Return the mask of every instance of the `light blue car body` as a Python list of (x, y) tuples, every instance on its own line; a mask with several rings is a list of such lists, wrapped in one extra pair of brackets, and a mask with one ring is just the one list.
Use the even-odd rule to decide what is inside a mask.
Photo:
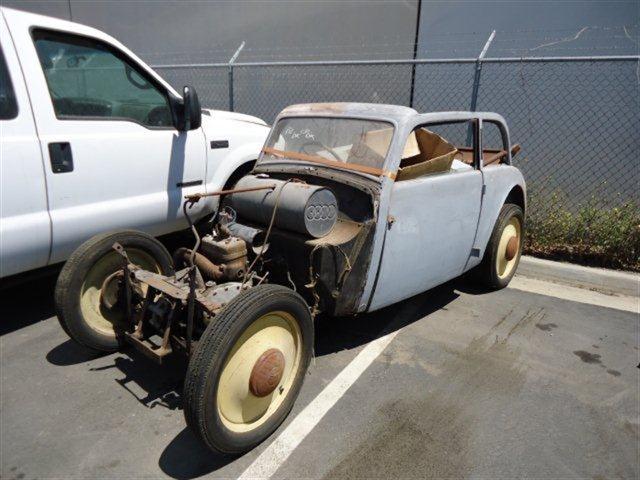
[(448, 171), (396, 182), (393, 175), (376, 176), (360, 172), (351, 172), (366, 181), (374, 193), (374, 212), (376, 225), (368, 270), (356, 312), (373, 311), (418, 294), (457, 277), (476, 266), (481, 262), (500, 211), (505, 202), (517, 203), (526, 211), (526, 185), (522, 174), (512, 163), (511, 145), (506, 120), (497, 113), (459, 111), (426, 113), (420, 114), (412, 108), (389, 105), (353, 103), (293, 105), (282, 111), (276, 120), (287, 117), (337, 117), (387, 121), (396, 128), (384, 165), (384, 172), (397, 172), (404, 147), (411, 132), (417, 127), (446, 123), (473, 121), (477, 134), (477, 151), (482, 152), (482, 127), (488, 122), (498, 127), (506, 155), (500, 164), (485, 168), (480, 154), (474, 168), (458, 172)]

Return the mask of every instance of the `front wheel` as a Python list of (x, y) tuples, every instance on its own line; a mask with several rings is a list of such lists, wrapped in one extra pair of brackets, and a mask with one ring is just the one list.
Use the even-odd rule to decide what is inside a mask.
[(250, 450), (271, 435), (284, 420), (293, 406), (301, 387), (312, 355), (313, 341), (313, 324), (307, 305), (300, 295), (287, 288), (277, 285), (263, 285), (251, 289), (236, 297), (209, 325), (203, 334), (189, 364), (184, 386), (184, 411), (187, 424), (207, 447), (213, 451), (225, 454), (238, 454)]
[(119, 348), (118, 328), (126, 326), (125, 310), (120, 297), (120, 287), (124, 277), (122, 273), (123, 261), (119, 253), (113, 250), (113, 245), (116, 241), (123, 246), (131, 262), (146, 270), (161, 274), (168, 275), (174, 273), (171, 256), (160, 242), (146, 233), (135, 231), (116, 231), (97, 235), (88, 240), (75, 250), (65, 264), (60, 273), (56, 284), (54, 296), (55, 307), (59, 322), (66, 333), (77, 343), (94, 350), (112, 352)]
[(485, 288), (496, 289), (505, 288), (514, 276), (521, 256), (524, 233), (524, 214), (521, 206), (506, 203), (502, 208), (498, 217), (481, 263), (477, 268), (476, 278)]

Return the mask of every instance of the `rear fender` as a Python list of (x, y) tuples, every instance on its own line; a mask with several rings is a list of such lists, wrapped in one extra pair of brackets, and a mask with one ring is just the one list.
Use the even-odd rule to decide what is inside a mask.
[(466, 270), (478, 265), (482, 259), (495, 224), (502, 207), (509, 198), (518, 203), (522, 202), (521, 206), (526, 213), (526, 184), (520, 171), (513, 166), (501, 165), (483, 169), (483, 178), (485, 190), (482, 200), (481, 212), (474, 246), (475, 250), (469, 260)]

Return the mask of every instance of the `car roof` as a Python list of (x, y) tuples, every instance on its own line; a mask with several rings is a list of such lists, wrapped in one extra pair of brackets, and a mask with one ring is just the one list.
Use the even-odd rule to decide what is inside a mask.
[(321, 116), (365, 118), (392, 121), (400, 125), (415, 121), (427, 123), (470, 120), (475, 118), (507, 124), (500, 114), (489, 112), (457, 111), (444, 111), (421, 113), (412, 108), (404, 106), (385, 104), (346, 102), (334, 102), (332, 103), (318, 103), (298, 104), (287, 107), (280, 113), (278, 117), (301, 116)]
[(287, 107), (280, 113), (280, 116), (328, 116), (351, 117), (357, 117), (386, 120), (391, 120), (398, 123), (402, 123), (419, 114), (415, 109), (408, 107), (396, 105), (347, 102), (335, 102), (333, 103), (318, 103), (298, 104)]

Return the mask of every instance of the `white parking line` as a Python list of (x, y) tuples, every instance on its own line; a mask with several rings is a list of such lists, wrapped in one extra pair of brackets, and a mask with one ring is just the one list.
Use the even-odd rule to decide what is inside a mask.
[(238, 478), (242, 479), (265, 479), (270, 478), (304, 439), (368, 367), (382, 352), (399, 332), (398, 330), (371, 342), (330, 382), (316, 398), (299, 413), (296, 417)]
[(638, 297), (609, 295), (594, 291), (575, 287), (568, 285), (519, 276), (515, 276), (511, 281), (508, 288), (554, 297), (571, 301), (638, 313), (640, 308), (640, 300)]

